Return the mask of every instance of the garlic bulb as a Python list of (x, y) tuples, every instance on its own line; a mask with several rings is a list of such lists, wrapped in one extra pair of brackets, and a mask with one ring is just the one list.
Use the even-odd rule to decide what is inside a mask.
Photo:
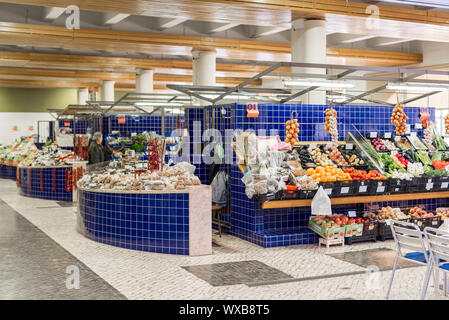
[(433, 132), (435, 124), (434, 122), (429, 122), (429, 124), (425, 130), (424, 128), (424, 141), (426, 145), (430, 151), (437, 151), (437, 149), (433, 144), (434, 136)]

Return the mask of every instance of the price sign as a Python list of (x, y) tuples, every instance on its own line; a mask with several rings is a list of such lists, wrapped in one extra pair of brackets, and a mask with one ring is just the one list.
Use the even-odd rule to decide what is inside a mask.
[(313, 149), (315, 149), (317, 146), (317, 144), (312, 144), (309, 146)]
[(342, 187), (341, 190), (342, 195), (343, 194), (347, 194), (349, 191), (349, 187)]
[(410, 133), (411, 131), (411, 125), (407, 125), (407, 128), (406, 133)]
[(70, 127), (70, 122), (64, 122), (64, 127)]
[(348, 211), (348, 217), (352, 217), (350, 218), (356, 217), (356, 211)]
[(381, 193), (385, 191), (385, 186), (381, 185), (383, 186), (378, 186), (376, 191), (377, 193)]
[(434, 184), (432, 183), (427, 183), (426, 186), (426, 190), (431, 190), (432, 189)]
[(385, 139), (391, 139), (391, 135), (392, 137), (391, 133), (385, 133), (384, 136)]
[(125, 124), (126, 120), (125, 116), (118, 116), (117, 119), (117, 123), (120, 124)]
[(353, 144), (346, 144), (346, 150), (353, 150)]
[(132, 133), (131, 134), (132, 138), (133, 137), (137, 136), (137, 134), (138, 133), (134, 132)]
[(433, 182), (432, 179), (428, 179), (427, 183), (432, 183)]
[(370, 138), (377, 138), (377, 132), (370, 132), (369, 136), (370, 134)]
[(395, 136), (394, 140), (397, 142), (401, 140), (401, 137), (399, 136)]
[(424, 126), (420, 123), (416, 123), (415, 125), (415, 129), (422, 129), (423, 127)]
[(259, 116), (258, 105), (257, 103), (248, 103), (247, 106), (247, 117), (250, 118), (255, 118)]
[(362, 193), (367, 192), (367, 187), (369, 186), (360, 186), (359, 188), (359, 192)]
[(387, 219), (386, 221), (385, 219), (386, 225), (390, 225), (391, 223), (391, 219)]
[(448, 182), (443, 182), (441, 186), (442, 189), (444, 189), (448, 188), (449, 184)]
[(327, 194), (330, 195), (332, 194), (332, 189), (330, 188), (326, 189), (324, 189)]

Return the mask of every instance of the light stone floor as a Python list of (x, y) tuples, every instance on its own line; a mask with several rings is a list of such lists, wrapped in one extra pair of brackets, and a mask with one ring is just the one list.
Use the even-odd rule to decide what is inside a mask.
[[(119, 248), (98, 243), (85, 238), (75, 230), (76, 217), (74, 207), (61, 207), (54, 201), (43, 200), (24, 197), (19, 194), (14, 181), (0, 179), (0, 198), (29, 221), (69, 252), (117, 290), (129, 299), (208, 299), (361, 299), (384, 299), (391, 271), (370, 273), (364, 268), (326, 255), (326, 253), (336, 253), (376, 248), (395, 248), (392, 241), (356, 244), (343, 247), (319, 248), (315, 245), (282, 247), (266, 249), (226, 234), (221, 238), (214, 234), (214, 240), (221, 246), (215, 247), (212, 255), (197, 257), (179, 256), (142, 252)], [(362, 274), (257, 286), (235, 285), (214, 287), (180, 267), (207, 264), (242, 261), (256, 260), (296, 278), (329, 275), (348, 272), (367, 271)], [(391, 294), (391, 299), (419, 299), (426, 267), (414, 267), (397, 270)], [(427, 299), (435, 299), (432, 280), (428, 290)]]

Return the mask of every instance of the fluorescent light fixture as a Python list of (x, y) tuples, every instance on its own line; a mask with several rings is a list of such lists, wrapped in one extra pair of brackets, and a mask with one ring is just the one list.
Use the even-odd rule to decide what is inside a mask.
[(138, 106), (155, 106), (157, 107), (164, 106), (173, 107), (182, 106), (185, 104), (178, 102), (136, 102), (135, 105)]
[(449, 86), (432, 86), (415, 84), (395, 83), (388, 83), (387, 87), (386, 88), (390, 90), (395, 90), (416, 91), (425, 91), (429, 92), (436, 91), (448, 91), (449, 87)]
[(300, 86), (315, 87), (313, 86), (322, 87), (345, 88), (353, 88), (354, 86), (352, 83), (332, 81), (317, 81), (305, 80), (297, 79), (294, 79), (290, 80), (284, 80), (284, 84), (288, 86)]

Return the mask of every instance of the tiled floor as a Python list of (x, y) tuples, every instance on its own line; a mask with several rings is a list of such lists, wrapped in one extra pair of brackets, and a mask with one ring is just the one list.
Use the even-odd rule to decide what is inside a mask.
[[(85, 265), (88, 272), (99, 277), (128, 299), (295, 299), (384, 299), (391, 274), (390, 268), (395, 252), (383, 249), (394, 249), (393, 242), (362, 243), (343, 247), (319, 248), (315, 245), (274, 248), (266, 249), (228, 235), (214, 235), (213, 255), (197, 257), (179, 256), (134, 251), (101, 244), (87, 239), (75, 231), (76, 222), (75, 207), (61, 206), (56, 202), (23, 197), (18, 194), (14, 181), (0, 180), (0, 199), (53, 240), (53, 245), (58, 247), (80, 263)], [(402, 268), (397, 271), (391, 294), (391, 299), (419, 299), (426, 268), (419, 266), (411, 268)], [(41, 278), (52, 285), (60, 270), (60, 261), (44, 264), (46, 275)], [(16, 260), (7, 267), (9, 279), (20, 279), (21, 274), (14, 266), (24, 262)], [(240, 268), (243, 264), (243, 270), (247, 270), (248, 262), (257, 264), (263, 270), (259, 273), (243, 272)], [(33, 253), (41, 253), (37, 248), (30, 248), (27, 265), (39, 260)], [(5, 228), (14, 228), (18, 222), (13, 219), (3, 224)], [(46, 292), (45, 287), (32, 291), (36, 299), (42, 292)], [(434, 299), (433, 287), (429, 287), (427, 299)], [(4, 243), (0, 250), (15, 248), (13, 244)], [(231, 263), (232, 269), (227, 276), (225, 267)], [(104, 299), (111, 299), (117, 296), (105, 294)], [(55, 290), (53, 297), (62, 295), (61, 291)], [(5, 210), (0, 209), (0, 216), (8, 215)], [(82, 277), (80, 290), (88, 291), (89, 287), (83, 288)], [(12, 295), (16, 290), (12, 287), (7, 291)], [(65, 283), (56, 282), (65, 289)], [(19, 290), (27, 290), (26, 285)], [(26, 232), (16, 231), (24, 234), (26, 239)], [(49, 297), (42, 294), (42, 298)]]

